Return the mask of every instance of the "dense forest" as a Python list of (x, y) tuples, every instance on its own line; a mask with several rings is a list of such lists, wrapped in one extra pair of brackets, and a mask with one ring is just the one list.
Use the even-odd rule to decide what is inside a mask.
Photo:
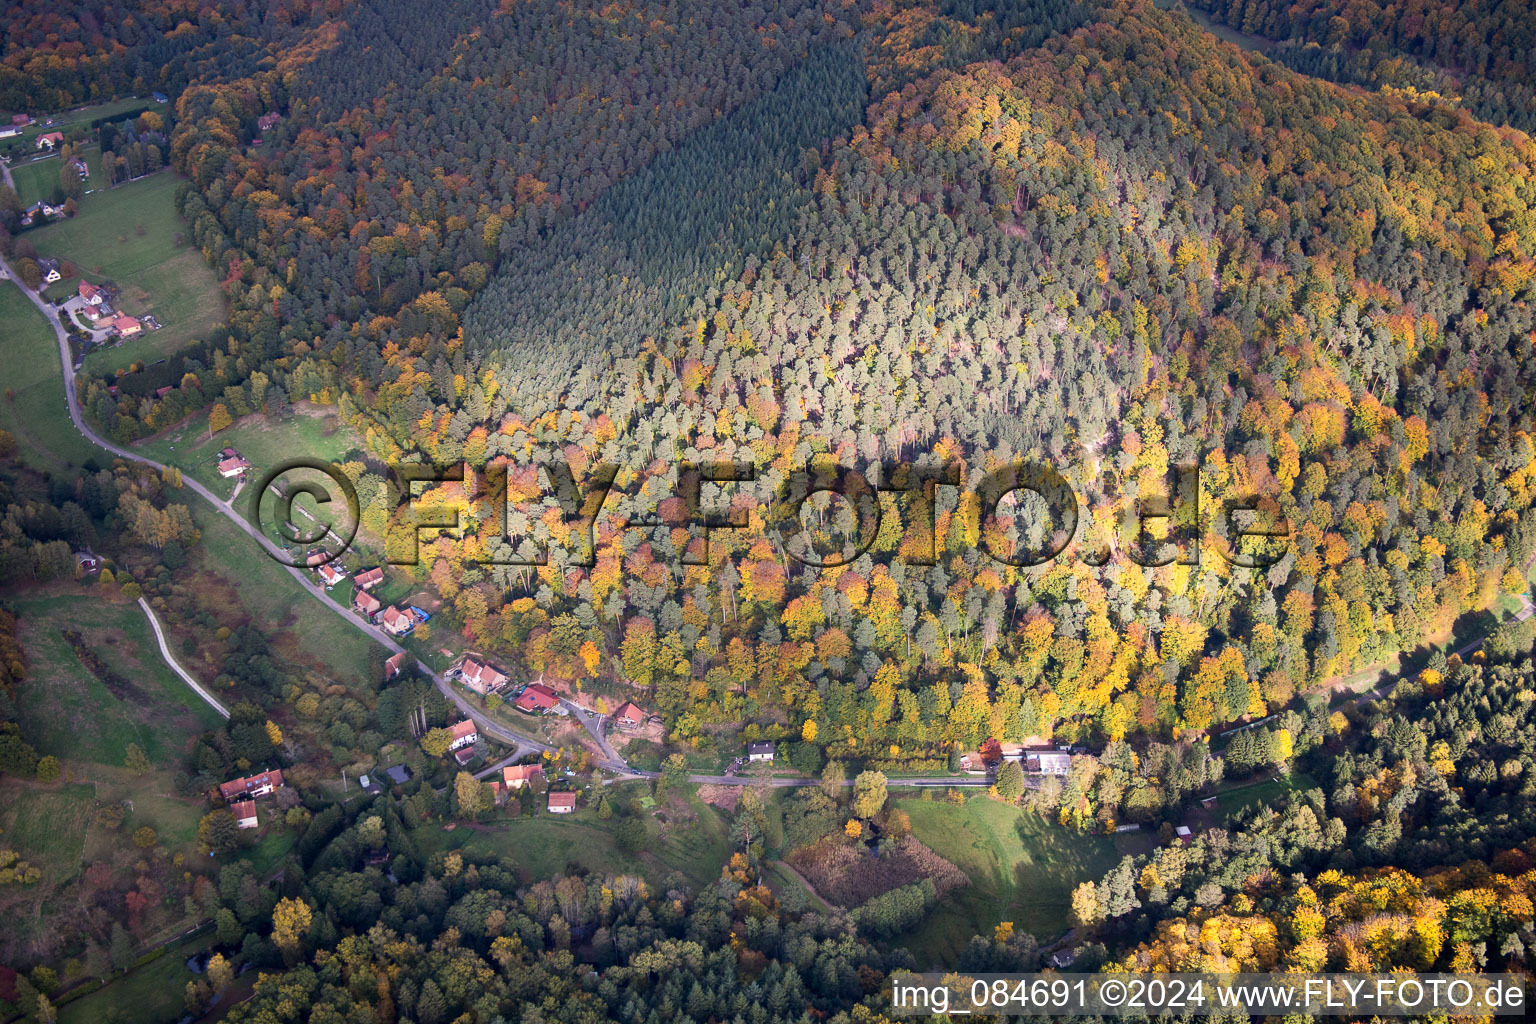
[(1282, 42), (1268, 55), (1302, 72), (1334, 80), (1405, 92), (1417, 99), (1465, 105), (1481, 120), (1512, 125), (1530, 133), (1536, 126), (1536, 62), (1536, 17), (1528, 5), (1490, 1), (1451, 4), (1422, 2), (1399, 4), (1317, 2), (1285, 5), (1271, 2), (1227, 3), (1222, 0), (1196, 0), (1195, 5), (1236, 30)]
[[(895, 854), (908, 826), (885, 803), (883, 769), (946, 770), (986, 742), (1086, 744), (1065, 775), (1028, 788), (1019, 769), (999, 770), (991, 795), (1078, 837), (1135, 823), (1160, 841), (1074, 892), (1077, 963), (1141, 969), (1525, 970), (1536, 887), (1532, 628), (1505, 626), (1465, 659), (1438, 648), (1495, 601), (1526, 594), (1536, 550), (1536, 223), (1529, 14), (1515, 5), (1199, 4), (1235, 28), (1281, 42), (1266, 55), (1244, 52), (1144, 0), (800, 0), (784, 5), (565, 0), (431, 5), (136, 6), (113, 17), (39, 9), (6, 34), (0, 88), (43, 107), (160, 86), (179, 93), (164, 127), (181, 213), (231, 303), (228, 325), (156, 365), (78, 378), (86, 415), (123, 445), (210, 414), (284, 421), (296, 402), (331, 408), (361, 442), (343, 457), (369, 537), (414, 536), (413, 514), (459, 512), (464, 536), (425, 533), (418, 562), (390, 570), (442, 598), (433, 622), (523, 679), (644, 705), (662, 717), (667, 776), (742, 733), (780, 740), (787, 765), (825, 780), (784, 799), (786, 847)], [(878, 1020), (883, 978), (911, 961), (900, 939), (944, 897), (919, 879), (836, 913), (785, 905), (764, 878), (755, 796), (732, 818), (734, 856), (715, 885), (654, 884), (576, 868), (543, 880), (494, 855), (431, 852), (423, 823), (478, 816), (484, 789), (442, 773), (342, 807), (320, 785), (335, 770), (372, 770), (378, 749), (456, 718), (439, 691), (413, 673), (351, 689), (298, 662), (254, 624), (218, 636), (219, 681), (240, 694), (226, 726), (192, 739), (177, 774), (184, 795), (299, 750), (285, 825), (300, 838), (272, 887), (245, 867), (227, 813), (204, 821), (213, 874), (188, 872), (182, 896), (216, 921), (220, 959), (187, 993), (187, 1012), (202, 1013), (242, 962), (267, 971), (230, 1020)], [(0, 577), (11, 586), (73, 574), (72, 550), (99, 542), (187, 633), (220, 629), (187, 585), (196, 533), (170, 481), (116, 463), (68, 479), (1, 481)], [(1312, 782), (1175, 842), (1172, 833), (1222, 781), (1296, 771)], [(1035, 970), (1041, 946), (1012, 928), (972, 938), (961, 967)], [(990, 475), (1022, 461), (1055, 467), (1072, 500), (988, 491)], [(400, 463), (469, 464), (469, 479), (433, 486), (408, 509), (389, 470)], [(1405, 678), (1381, 700), (1334, 693), (1340, 678), (1404, 666)], [(0, 723), (0, 770), (37, 774), (37, 753), (11, 722)], [(1240, 502), (1284, 542), (1240, 540), (1225, 513)], [(730, 463), (734, 478), (692, 496), (684, 464)], [(796, 506), (782, 495), (841, 475), (849, 494)], [(27, 686), (23, 656), (0, 682)], [(739, 527), (703, 532), (706, 512)]]
[[(193, 177), (182, 204), (236, 304), (230, 333), (151, 371), (86, 387), (87, 408), (124, 440), (172, 423), (216, 397), (236, 416), (306, 398), (337, 403), (369, 446), (355, 466), (366, 526), (383, 535), (405, 515), (380, 463), (405, 459), (511, 466), (512, 501), (473, 508), (455, 484), (424, 499), (478, 515), (468, 542), (440, 540), (412, 572), (439, 588), (466, 636), (526, 671), (601, 687), (618, 678), (648, 690), (681, 739), (712, 723), (775, 718), (842, 757), (859, 737), (926, 759), (984, 738), (1170, 736), (1276, 710), (1319, 682), (1407, 651), (1495, 593), (1519, 589), (1531, 554), (1529, 405), (1530, 141), (1450, 108), (1394, 94), (1349, 92), (1215, 43), (1186, 19), (1141, 5), (1058, 10), (1064, 29), (1030, 48), (992, 11), (970, 11), (978, 31), (964, 47), (946, 30), (962, 12), (919, 7), (787, 13), (750, 32), (751, 8), (688, 22), (687, 30), (754, 42), (730, 61), (670, 62), (665, 77), (566, 88), (567, 53), (623, 53), (675, 22), (595, 10), (548, 42), (516, 12), (469, 11), (391, 36), (421, 14), (356, 21), (297, 76), (191, 89), (180, 103), (172, 158)], [(962, 493), (1010, 459), (1049, 459), (1086, 503), (1065, 556), (1028, 566), (1059, 530), (1028, 500), (990, 510), (941, 486), (935, 507), (910, 491), (893, 495), (868, 552), (822, 570), (781, 555), (783, 482), (816, 457), (879, 480), (882, 460), (963, 463)], [(714, 535), (710, 566), (693, 566), (700, 532), (664, 518), (684, 459), (753, 462), (757, 478), (726, 495), (750, 529)], [(1292, 533), (1281, 560), (1262, 571), (1228, 568), (1221, 502), (1257, 493)], [(555, 454), (582, 480), (606, 463), (621, 469), (587, 551), (532, 467)], [(1169, 543), (1142, 545), (1123, 521), (1199, 461), (1199, 507), (1178, 499)], [(927, 52), (922, 74), (853, 114), (865, 90), (847, 55), (863, 52), (866, 82), (901, 80), (892, 52)], [(262, 89), (287, 108), (278, 147), (238, 145)], [(822, 550), (865, 532), (846, 507), (809, 525)], [(369, 46), (399, 48), (389, 85), (337, 54)], [(643, 114), (654, 158), (625, 144)], [(458, 54), (447, 74), (428, 58), (434, 46)], [(574, 656), (589, 641), (605, 656), (593, 667)], [(566, 174), (578, 133), (586, 171)], [(979, 39), (1009, 59), (977, 63)], [(451, 121), (480, 126), (473, 145)], [(673, 144), (719, 109), (721, 120)]]

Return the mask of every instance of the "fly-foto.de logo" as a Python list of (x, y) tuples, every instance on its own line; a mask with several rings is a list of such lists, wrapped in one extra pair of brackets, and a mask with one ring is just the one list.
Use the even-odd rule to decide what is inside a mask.
[[(673, 545), (680, 566), (709, 566), (712, 536), (762, 529), (786, 562), (818, 569), (842, 567), (874, 551), (889, 516), (896, 516), (902, 535), (891, 556), (907, 565), (931, 566), (953, 551), (955, 535), (999, 565), (1033, 568), (1069, 556), (1099, 567), (1118, 557), (1144, 567), (1198, 563), (1206, 542), (1230, 566), (1253, 569), (1272, 566), (1285, 556), (1291, 529), (1272, 498), (1247, 495), (1203, 500), (1199, 465), (1179, 466), (1166, 476), (1161, 493), (1116, 494), (1112, 479), (1093, 490), (1100, 508), (1108, 500), (1119, 512), (1114, 530), (1088, 523), (1082, 500), (1063, 474), (1049, 464), (1020, 459), (967, 479), (959, 463), (886, 462), (866, 473), (823, 458), (786, 473), (739, 461), (683, 462), (662, 470), (647, 468), (645, 488), (634, 487), (643, 475), (604, 462), (591, 466), (579, 481), (567, 461), (558, 457), (525, 464), (395, 464), (387, 471), (395, 499), (387, 514), (386, 562), (397, 565), (418, 564), (421, 541), (473, 532), (479, 541), (469, 564), (526, 567), (549, 565), (552, 510), (568, 547), (567, 566), (594, 566), (596, 525), (601, 518), (617, 529), (684, 531)], [(356, 487), (340, 466), (302, 457), (268, 469), (250, 496), (250, 518), (278, 536), (284, 547), (280, 561), (315, 568), (344, 554), (358, 533), (360, 506)], [(941, 538), (940, 515), (947, 489), (950, 507), (944, 517), (969, 516), (973, 527)], [(456, 500), (442, 501), (441, 488), (451, 488)]]

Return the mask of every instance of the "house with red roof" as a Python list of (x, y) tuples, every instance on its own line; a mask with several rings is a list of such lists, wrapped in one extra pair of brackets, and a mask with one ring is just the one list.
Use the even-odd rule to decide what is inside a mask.
[(236, 820), (238, 828), (242, 829), (258, 827), (258, 821), (255, 802), (246, 799), (230, 805), (229, 809)]
[(357, 574), (354, 579), (355, 585), (364, 590), (369, 590), (383, 582), (384, 574), (382, 567), (375, 567)]
[(331, 587), (347, 578), (347, 573), (334, 562), (329, 562), (318, 567), (317, 574), (325, 587)]
[(385, 680), (386, 682), (392, 679), (400, 673), (407, 657), (406, 652), (402, 651), (397, 653), (385, 661)]
[(543, 714), (559, 706), (559, 697), (552, 689), (541, 683), (534, 683), (525, 688), (513, 705), (519, 710), (531, 714)]
[(448, 749), (452, 751), (467, 746), (472, 746), (477, 742), (478, 736), (476, 725), (472, 719), (467, 719), (456, 724), (449, 729), (450, 743)]
[(99, 307), (106, 299), (106, 294), (102, 289), (82, 279), (77, 286), (77, 294), (88, 306)]
[(119, 315), (113, 320), (112, 326), (120, 338), (129, 338), (135, 336), (142, 331), (142, 325), (138, 319), (125, 315)]
[(393, 605), (383, 611), (379, 620), (383, 629), (394, 636), (403, 636), (409, 633), (416, 624), (416, 618), (408, 611)]
[(530, 765), (508, 766), (503, 768), (503, 782), (509, 790), (516, 790), (531, 784), (536, 780), (541, 781), (545, 778), (542, 765), (536, 763)]
[(52, 151), (56, 146), (62, 145), (64, 141), (64, 135), (60, 132), (53, 132), (41, 135), (36, 139), (35, 148), (39, 150), (46, 149)]
[(469, 688), (480, 694), (485, 694), (495, 691), (507, 683), (508, 679), (506, 675), (490, 665), (474, 658), (466, 658), (459, 669), (460, 677)]
[(614, 714), (614, 721), (622, 729), (633, 729), (644, 723), (647, 717), (646, 713), (632, 702), (625, 702)]
[(572, 792), (551, 792), (548, 796), (547, 808), (550, 814), (566, 814), (573, 813), (576, 808), (576, 794)]
[(241, 456), (237, 456), (221, 459), (217, 465), (218, 471), (222, 477), (229, 478), (241, 476), (244, 472), (250, 468), (250, 464)]
[(360, 589), (354, 593), (353, 608), (360, 611), (370, 619), (379, 612), (381, 605), (380, 601), (364, 590)]
[(243, 799), (256, 799), (267, 795), (284, 786), (284, 780), (281, 771), (276, 769), (258, 774), (232, 780), (221, 785), (218, 791), (227, 804)]

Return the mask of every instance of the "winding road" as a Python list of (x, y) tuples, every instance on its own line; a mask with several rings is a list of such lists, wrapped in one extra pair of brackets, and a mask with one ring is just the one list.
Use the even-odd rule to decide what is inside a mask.
[(153, 632), (163, 659), (175, 673), (223, 718), (227, 719), (231, 716), (228, 709), (174, 659), (168, 647), (159, 621), (145, 598), (140, 597), (138, 603), (146, 615)]
[[(270, 554), (306, 592), (352, 626), (393, 653), (408, 653), (402, 646), (315, 585), (306, 571), (286, 564), (286, 553), (225, 501), (186, 474), (181, 475), (182, 485), (196, 494)], [(0, 256), (0, 267), (38, 310), (55, 332), (62, 367), (67, 411), (76, 430), (91, 443), (117, 457), (164, 470), (166, 465), (117, 445), (98, 435), (85, 421), (78, 401), (74, 364), (68, 336), (48, 302), (22, 284), (4, 258)], [(513, 754), (479, 773), (482, 777), (521, 757), (554, 749), (548, 743), (517, 733), (485, 715), (453, 687), (447, 679), (418, 659), (415, 665), (486, 736), (512, 748)], [(604, 734), (607, 716), (565, 699), (564, 703), (595, 741), (602, 755), (595, 764), (614, 775), (608, 782), (658, 778), (661, 773), (634, 769), (614, 750)], [(171, 657), (159, 623), (144, 600), (140, 600), (166, 659), (173, 669), (226, 718), (230, 713)], [(888, 778), (888, 784), (924, 788), (973, 787), (990, 785), (987, 779), (969, 776), (937, 777)], [(755, 779), (743, 775), (689, 775), (690, 781), (700, 784), (741, 786), (755, 784)], [(766, 784), (777, 789), (821, 784), (819, 779), (800, 777), (771, 778)]]

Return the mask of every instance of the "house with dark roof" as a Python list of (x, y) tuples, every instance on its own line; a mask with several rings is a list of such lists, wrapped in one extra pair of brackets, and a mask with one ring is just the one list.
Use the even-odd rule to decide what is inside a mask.
[(776, 746), (773, 741), (759, 741), (748, 743), (748, 761), (753, 762), (772, 762), (775, 756)]
[(402, 785), (410, 781), (413, 775), (409, 767), (403, 764), (396, 764), (385, 769), (385, 774), (392, 783)]
[[(62, 272), (60, 260), (53, 258), (41, 258), (36, 261), (43, 274), (43, 280), (47, 283), (53, 283), (62, 279)], [(43, 213), (41, 203), (37, 208), (39, 214)]]

